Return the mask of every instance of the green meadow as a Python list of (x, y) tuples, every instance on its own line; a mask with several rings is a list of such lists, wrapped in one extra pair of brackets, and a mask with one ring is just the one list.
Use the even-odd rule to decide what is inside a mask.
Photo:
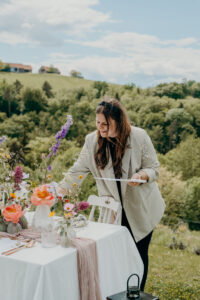
[(17, 80), (19, 80), (24, 86), (32, 88), (37, 88), (41, 89), (42, 88), (42, 84), (46, 81), (48, 81), (52, 87), (54, 91), (67, 90), (73, 89), (77, 88), (77, 86), (80, 88), (88, 88), (92, 86), (93, 81), (84, 79), (69, 77), (71, 76), (66, 76), (55, 74), (39, 74), (27, 73), (25, 74), (21, 73), (0, 72), (0, 82), (5, 79), (9, 84), (13, 83)]
[[(149, 257), (150, 264), (149, 265), (149, 272), (146, 287), (146, 292), (159, 296), (159, 300), (198, 300), (200, 293), (200, 256), (194, 253), (196, 248), (200, 249), (200, 233), (196, 231), (190, 232), (186, 226), (180, 226), (180, 231), (173, 233), (169, 227), (161, 225), (158, 225), (154, 232), (150, 246)], [(184, 250), (176, 249), (170, 249), (170, 246), (173, 242), (172, 237), (175, 237), (176, 240), (183, 243), (186, 248)]]

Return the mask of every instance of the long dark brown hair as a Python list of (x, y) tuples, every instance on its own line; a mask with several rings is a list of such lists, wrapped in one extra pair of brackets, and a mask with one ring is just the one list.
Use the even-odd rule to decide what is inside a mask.
[(96, 109), (96, 114), (103, 114), (105, 118), (108, 125), (108, 131), (109, 129), (109, 120), (110, 118), (116, 121), (117, 126), (116, 129), (117, 134), (115, 138), (116, 142), (112, 142), (114, 141), (108, 137), (105, 138), (101, 137), (99, 130), (97, 131), (98, 145), (97, 151), (95, 154), (95, 161), (98, 168), (104, 169), (108, 162), (109, 158), (109, 150), (108, 152), (109, 142), (116, 144), (115, 145), (115, 154), (113, 158), (113, 166), (116, 178), (120, 178), (122, 175), (122, 159), (124, 154), (127, 147), (127, 140), (130, 134), (131, 129), (130, 124), (128, 118), (124, 109), (118, 100), (112, 98), (108, 100), (104, 100), (99, 103)]

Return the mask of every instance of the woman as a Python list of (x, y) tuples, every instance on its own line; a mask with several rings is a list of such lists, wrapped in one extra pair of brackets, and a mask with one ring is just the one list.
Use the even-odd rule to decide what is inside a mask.
[(96, 180), (99, 196), (112, 196), (116, 201), (120, 201), (122, 205), (122, 225), (127, 227), (136, 243), (139, 252), (144, 264), (144, 273), (141, 285), (141, 290), (144, 290), (148, 269), (148, 249), (154, 227), (159, 223), (164, 211), (165, 205), (158, 188), (156, 181), (158, 174), (158, 162), (155, 150), (149, 137), (143, 129), (130, 126), (126, 113), (119, 101), (112, 99), (99, 103), (96, 109), (96, 124), (97, 130), (91, 133), (86, 136), (85, 143), (78, 159), (61, 182), (60, 187), (64, 189), (68, 188), (67, 177), (69, 174), (75, 181), (79, 174), (86, 175), (90, 171), (94, 177), (132, 179), (142, 179), (147, 181), (142, 184), (135, 182), (118, 181)]

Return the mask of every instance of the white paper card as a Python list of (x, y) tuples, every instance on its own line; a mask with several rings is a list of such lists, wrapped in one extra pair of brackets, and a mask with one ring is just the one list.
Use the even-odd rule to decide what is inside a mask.
[(125, 182), (129, 182), (142, 183), (146, 183), (146, 180), (138, 179), (129, 179), (131, 178), (127, 179), (123, 179), (119, 178), (121, 179), (115, 178), (104, 178), (94, 177), (94, 179), (99, 180), (115, 181)]

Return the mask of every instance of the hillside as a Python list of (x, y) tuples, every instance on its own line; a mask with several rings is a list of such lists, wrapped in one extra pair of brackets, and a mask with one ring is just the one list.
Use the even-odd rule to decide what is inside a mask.
[(54, 74), (36, 74), (28, 73), (30, 74), (18, 73), (12, 73), (0, 72), (0, 82), (5, 79), (9, 85), (13, 83), (17, 80), (19, 80), (24, 86), (34, 88), (41, 88), (44, 81), (48, 81), (52, 87), (54, 91), (58, 91), (63, 89), (68, 90), (78, 88), (76, 87), (83, 88), (90, 88), (93, 83), (93, 81), (84, 79), (69, 77), (71, 76), (66, 76)]

